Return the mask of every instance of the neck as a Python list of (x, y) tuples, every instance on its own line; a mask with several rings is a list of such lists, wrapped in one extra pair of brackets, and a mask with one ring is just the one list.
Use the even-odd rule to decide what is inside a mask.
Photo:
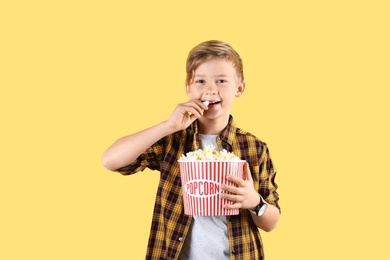
[(199, 133), (204, 134), (215, 135), (219, 135), (227, 125), (229, 121), (229, 114), (227, 117), (215, 119), (208, 119), (204, 117), (199, 118), (198, 121), (198, 129)]

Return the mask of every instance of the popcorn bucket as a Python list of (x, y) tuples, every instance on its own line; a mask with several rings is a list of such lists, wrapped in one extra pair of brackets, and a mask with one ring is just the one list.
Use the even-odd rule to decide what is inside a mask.
[(184, 210), (186, 215), (203, 216), (214, 216), (235, 215), (239, 215), (239, 209), (229, 210), (222, 207), (226, 204), (233, 204), (233, 202), (221, 198), (220, 194), (227, 192), (221, 189), (221, 185), (236, 185), (232, 182), (225, 179), (227, 174), (238, 176), (242, 178), (243, 174), (244, 160), (220, 161), (190, 160), (179, 160), (184, 204)]

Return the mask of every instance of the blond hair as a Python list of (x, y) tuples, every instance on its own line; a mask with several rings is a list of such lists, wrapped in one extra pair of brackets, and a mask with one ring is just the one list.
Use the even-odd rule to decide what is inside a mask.
[(222, 41), (213, 40), (203, 42), (196, 46), (189, 52), (186, 63), (186, 71), (187, 75), (186, 80), (186, 84), (189, 85), (192, 81), (194, 76), (194, 72), (200, 64), (206, 61), (213, 59), (222, 59), (231, 62), (236, 71), (236, 73), (240, 82), (244, 81), (243, 66), (241, 58), (237, 52), (227, 43)]

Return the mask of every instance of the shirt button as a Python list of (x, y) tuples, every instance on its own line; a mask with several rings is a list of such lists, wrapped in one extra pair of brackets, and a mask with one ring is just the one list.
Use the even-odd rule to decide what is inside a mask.
[(180, 243), (183, 239), (183, 237), (179, 237), (178, 241), (179, 239)]

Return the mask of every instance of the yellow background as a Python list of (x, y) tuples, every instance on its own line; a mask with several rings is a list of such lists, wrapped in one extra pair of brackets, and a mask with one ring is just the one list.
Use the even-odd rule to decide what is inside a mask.
[(232, 112), (238, 125), (267, 142), (277, 169), (282, 216), (277, 230), (263, 235), (267, 259), (390, 259), (388, 245), (390, 213), (388, 209), (389, 187), (389, 94), (390, 80), (389, 3), (381, 1), (198, 1), (2, 1), (0, 8), (1, 163), (0, 198), (0, 259), (144, 259), (159, 173), (148, 171), (127, 177), (105, 170), (101, 165), (101, 153), (117, 138), (145, 128), (166, 119), (177, 103), (184, 101), (185, 60), (189, 50), (198, 43), (211, 39), (220, 39), (228, 42), (242, 55), (247, 86), (244, 96), (236, 100)]

